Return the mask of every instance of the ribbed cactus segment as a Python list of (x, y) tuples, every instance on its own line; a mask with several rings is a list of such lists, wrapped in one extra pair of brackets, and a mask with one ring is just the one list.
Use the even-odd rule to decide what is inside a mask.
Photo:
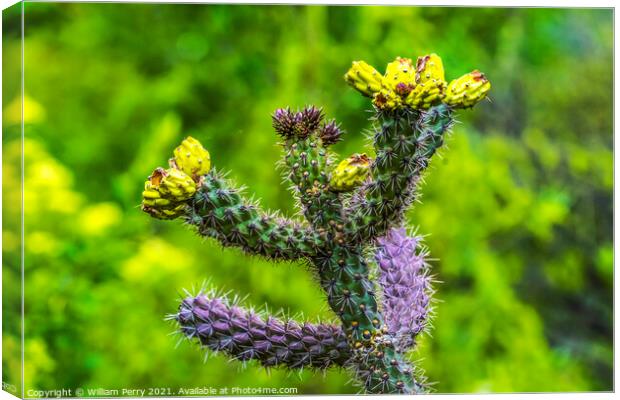
[(399, 229), (391, 229), (386, 236), (378, 239), (379, 246), (375, 256), (380, 271), (379, 282), (382, 289), (382, 311), (390, 334), (396, 338), (400, 348), (407, 348), (413, 345), (415, 337), (425, 328), (428, 321), (430, 297), (432, 293), (431, 280), (427, 272), (428, 267), (425, 261), (425, 254), (420, 245), (419, 238), (408, 237), (404, 228)]
[[(334, 121), (322, 125), (323, 114), (315, 107), (309, 106), (293, 114), (289, 109), (279, 109), (274, 114), (274, 128), (285, 140), (282, 144), (284, 148), (284, 162), (288, 172), (287, 177), (293, 184), (305, 217), (315, 228), (323, 230), (328, 229), (334, 224), (342, 224), (342, 204), (338, 194), (329, 190), (329, 177), (327, 173), (331, 168), (332, 163), (326, 147), (337, 141), (342, 133)], [(302, 121), (296, 124), (303, 126), (302, 131), (307, 132), (302, 135), (295, 133), (286, 133), (292, 126), (297, 126), (289, 121)], [(292, 132), (298, 132), (300, 128), (293, 128)]]
[(423, 391), (422, 385), (416, 381), (409, 363), (395, 346), (397, 343), (396, 339), (389, 335), (376, 301), (374, 284), (368, 278), (368, 266), (362, 253), (362, 248), (348, 245), (337, 239), (328, 243), (323, 254), (313, 259), (313, 263), (317, 266), (322, 286), (328, 297), (328, 302), (332, 310), (339, 316), (354, 355), (348, 363), (363, 385), (368, 393), (418, 393)]
[(346, 332), (351, 335), (352, 343), (369, 341), (373, 333), (382, 327), (383, 323), (374, 294), (374, 286), (368, 278), (368, 266), (362, 253), (361, 247), (353, 247), (345, 245), (342, 239), (342, 235), (338, 233), (330, 237), (321, 253), (312, 260), (318, 271), (321, 285), (327, 295), (329, 303), (332, 309), (341, 319)]
[(358, 350), (354, 352), (354, 356), (350, 362), (354, 366), (354, 370), (359, 380), (363, 385), (367, 393), (382, 394), (422, 394), (427, 391), (422, 378), (418, 377), (411, 364), (404, 356), (404, 354), (395, 348), (392, 338), (387, 335), (380, 340), (376, 341), (371, 347)]
[(424, 145), (421, 150), (419, 155), (427, 159), (426, 163), (421, 162), (422, 170), (427, 166), (428, 161), (443, 144), (446, 133), (451, 129), (454, 123), (453, 112), (451, 108), (445, 104), (441, 104), (421, 113), (419, 120), (418, 127), (422, 133), (420, 138)]
[(216, 171), (212, 170), (209, 174), (205, 175), (201, 178), (201, 185), (190, 204), (190, 210), (185, 219), (188, 223), (197, 227), (199, 234), (217, 239), (223, 245), (229, 247), (238, 247), (251, 254), (255, 254), (275, 259), (288, 259), (293, 260), (315, 253), (320, 243), (319, 237), (309, 228), (285, 219), (260, 212), (256, 206), (241, 196), (240, 191)]
[(306, 140), (300, 140), (285, 144), (285, 154), (284, 159), (289, 172), (288, 176), (291, 181), (296, 187), (301, 195), (317, 193), (325, 189), (329, 183), (327, 175), (325, 171), (328, 165), (327, 152), (318, 142), (314, 137)]
[(373, 180), (360, 187), (360, 195), (350, 206), (348, 212), (353, 215), (347, 226), (347, 232), (363, 242), (384, 235), (390, 226), (399, 225), (407, 208), (414, 199), (416, 184), (429, 163), (429, 158), (443, 143), (443, 138), (453, 122), (449, 108), (445, 105), (441, 104), (426, 111), (413, 112), (406, 110), (400, 110), (380, 114), (374, 137), (376, 157), (370, 169)]
[(345, 336), (339, 326), (325, 324), (298, 323), (292, 320), (284, 321), (270, 316), (265, 318), (254, 312), (235, 305), (231, 305), (227, 299), (202, 295), (186, 298), (180, 306), (177, 314), (173, 316), (178, 323), (182, 333), (190, 339), (196, 339), (204, 346), (214, 351), (225, 352), (234, 359), (242, 361), (256, 360), (266, 367), (285, 366), (292, 369), (307, 368), (324, 369), (333, 365), (343, 366), (351, 356), (351, 351)]

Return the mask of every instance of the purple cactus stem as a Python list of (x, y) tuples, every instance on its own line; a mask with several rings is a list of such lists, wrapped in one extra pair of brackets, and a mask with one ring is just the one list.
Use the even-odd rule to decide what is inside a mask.
[(229, 303), (225, 298), (212, 297), (203, 294), (184, 299), (174, 317), (180, 326), (180, 331), (190, 339), (195, 338), (203, 345), (214, 351), (222, 351), (239, 360), (245, 361), (253, 359), (268, 367), (286, 366), (290, 368), (299, 368), (308, 367), (318, 369), (324, 369), (333, 365), (342, 366), (351, 358), (351, 351), (341, 327), (333, 325), (304, 323), (300, 324), (292, 320), (282, 321), (271, 316), (264, 319), (254, 312)]
[(428, 265), (425, 261), (425, 253), (420, 250), (420, 238), (407, 236), (405, 229), (400, 229), (391, 229), (385, 236), (378, 239), (379, 248), (376, 253), (376, 260), (379, 266), (380, 274), (379, 280), (383, 291), (383, 310), (385, 319), (389, 332), (395, 336), (403, 347), (411, 347), (414, 343), (414, 339), (426, 326), (429, 316), (429, 305), (432, 292), (431, 279), (428, 273)]

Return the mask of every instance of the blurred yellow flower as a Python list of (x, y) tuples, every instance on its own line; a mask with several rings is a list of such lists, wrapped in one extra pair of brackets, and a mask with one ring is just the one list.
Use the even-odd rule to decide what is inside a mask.
[(36, 231), (26, 235), (25, 240), (25, 252), (28, 254), (52, 254), (56, 252), (59, 246), (59, 242), (54, 236), (47, 232), (40, 231)]
[[(46, 112), (42, 105), (27, 95), (24, 95), (23, 100), (23, 119), (25, 124), (29, 124), (38, 123), (44, 121), (46, 116)], [(6, 106), (3, 111), (3, 122), (8, 125), (17, 124), (21, 124), (22, 118), (22, 98), (20, 94)]]
[(165, 275), (165, 272), (171, 272), (185, 268), (193, 264), (193, 257), (187, 252), (179, 249), (160, 238), (155, 237), (148, 239), (142, 243), (134, 256), (126, 261), (122, 266), (120, 273), (125, 280), (136, 282), (142, 281), (150, 276), (153, 277), (153, 271), (157, 271), (156, 277), (161, 277)]
[(122, 211), (115, 203), (109, 202), (104, 203), (100, 203), (88, 206), (82, 211), (78, 217), (78, 228), (82, 234), (96, 236), (103, 234), (110, 228), (118, 224), (122, 218)]

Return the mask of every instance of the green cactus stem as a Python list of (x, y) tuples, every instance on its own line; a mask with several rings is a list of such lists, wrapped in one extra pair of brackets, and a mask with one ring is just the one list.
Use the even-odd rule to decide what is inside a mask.
[(238, 247), (248, 253), (279, 260), (295, 260), (315, 253), (317, 247), (321, 246), (321, 238), (310, 227), (263, 211), (255, 204), (242, 197), (240, 189), (236, 188), (215, 169), (201, 177), (201, 183), (196, 194), (190, 203), (185, 218), (188, 224), (196, 226), (202, 236), (211, 237), (217, 240), (226, 247)]
[(452, 110), (443, 103), (424, 111), (401, 109), (378, 113), (374, 137), (375, 159), (371, 166), (371, 174), (374, 179), (360, 187), (346, 214), (352, 215), (347, 230), (358, 242), (364, 242), (384, 235), (390, 226), (397, 226), (401, 224), (404, 213), (415, 198), (417, 185), (432, 156), (443, 143), (445, 135), (453, 124)]

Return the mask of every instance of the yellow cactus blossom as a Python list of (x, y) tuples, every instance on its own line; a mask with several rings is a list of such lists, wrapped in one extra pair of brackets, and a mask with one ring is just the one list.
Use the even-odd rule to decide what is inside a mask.
[(490, 81), (478, 70), (475, 70), (461, 77), (450, 82), (447, 88), (444, 100), (445, 103), (455, 108), (465, 108), (472, 107), (481, 100), (485, 98), (491, 87)]
[(346, 159), (342, 160), (337, 166), (332, 173), (330, 184), (331, 189), (337, 191), (349, 191), (363, 183), (369, 175), (370, 171), (370, 158), (365, 154), (354, 154)]
[(145, 188), (143, 192), (142, 210), (159, 219), (173, 219), (183, 214), (185, 207), (184, 202), (191, 198), (196, 192), (196, 184), (190, 176), (180, 170), (172, 168), (167, 170), (161, 168), (157, 168), (148, 179), (145, 183)]
[(184, 172), (188, 175), (196, 179), (200, 176), (209, 172), (211, 165), (209, 152), (205, 149), (199, 141), (189, 135), (174, 151), (174, 166)]
[(349, 69), (345, 75), (345, 80), (354, 88), (367, 97), (372, 97), (373, 95), (381, 90), (383, 77), (381, 75), (377, 70), (365, 62), (363, 61), (354, 61), (351, 68)]

